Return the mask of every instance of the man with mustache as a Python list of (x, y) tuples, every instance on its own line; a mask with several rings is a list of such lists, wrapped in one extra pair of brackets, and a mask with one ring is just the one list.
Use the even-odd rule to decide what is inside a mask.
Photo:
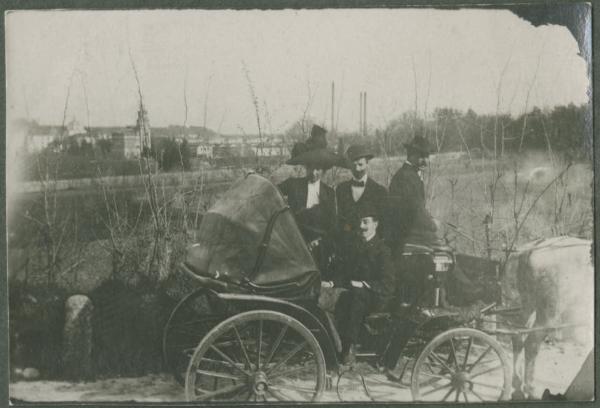
[(384, 243), (377, 233), (379, 218), (377, 207), (369, 203), (361, 205), (357, 210), (358, 228), (360, 239), (356, 241), (353, 252), (346, 256), (337, 271), (335, 282), (322, 282), (329, 287), (345, 287), (349, 289), (342, 293), (335, 308), (335, 315), (342, 342), (342, 358), (344, 364), (352, 364), (355, 360), (355, 348), (364, 318), (370, 313), (383, 309), (392, 298), (394, 287), (394, 267), (389, 248)]
[[(336, 189), (337, 206), (341, 244), (343, 248), (348, 246), (352, 236), (356, 236), (359, 232), (357, 223), (359, 219), (357, 216), (358, 209), (362, 206), (367, 205), (371, 205), (381, 218), (387, 197), (387, 192), (386, 188), (373, 180), (368, 174), (369, 162), (374, 156), (372, 152), (363, 145), (351, 145), (346, 152), (347, 166), (351, 171), (353, 179), (340, 183)], [(381, 227), (379, 233), (382, 234)]]

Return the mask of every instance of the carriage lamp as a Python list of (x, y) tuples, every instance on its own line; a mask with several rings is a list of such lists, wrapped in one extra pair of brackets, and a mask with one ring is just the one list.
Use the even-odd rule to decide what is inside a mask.
[(435, 271), (438, 272), (447, 272), (450, 268), (450, 266), (454, 263), (453, 258), (446, 254), (436, 254), (433, 259), (435, 267)]
[(454, 262), (453, 258), (450, 254), (444, 253), (436, 253), (433, 257), (433, 262), (435, 266), (435, 282), (436, 282), (434, 290), (434, 306), (439, 308), (442, 294), (442, 288), (446, 279), (445, 275), (450, 269)]

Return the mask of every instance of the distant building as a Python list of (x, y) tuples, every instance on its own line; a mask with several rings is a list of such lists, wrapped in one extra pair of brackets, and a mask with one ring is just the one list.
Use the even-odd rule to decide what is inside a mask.
[(45, 149), (54, 142), (58, 142), (65, 131), (61, 126), (41, 125), (37, 124), (37, 122), (31, 122), (26, 132), (26, 141), (24, 145), (27, 152), (32, 153), (36, 153)]
[(87, 132), (86, 128), (79, 123), (74, 117), (67, 125), (66, 128), (66, 135), (64, 136), (70, 136), (77, 135), (86, 134)]
[(113, 133), (112, 138), (112, 144), (111, 151), (117, 155), (129, 159), (139, 158), (141, 154), (141, 147), (139, 133), (136, 129), (133, 128), (126, 131)]
[(270, 145), (266, 146), (253, 146), (252, 149), (254, 155), (261, 157), (277, 157), (284, 156), (288, 155), (288, 149), (282, 145)]
[(213, 158), (213, 148), (214, 146), (206, 144), (201, 144), (197, 146), (195, 150), (197, 158), (198, 157), (203, 157), (209, 159)]
[[(136, 125), (136, 132), (138, 136), (139, 140), (139, 145), (140, 151), (150, 151), (151, 145), (151, 136), (150, 123), (148, 117), (148, 113), (143, 105), (140, 100), (140, 106), (138, 111), (138, 115)], [(138, 157), (141, 155), (138, 153)]]

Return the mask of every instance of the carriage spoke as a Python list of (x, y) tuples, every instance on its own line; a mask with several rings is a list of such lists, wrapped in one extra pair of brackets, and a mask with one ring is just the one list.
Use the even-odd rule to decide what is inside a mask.
[(458, 389), (456, 389), (455, 400), (455, 402), (459, 402), (460, 390)]
[[(252, 365), (248, 356), (246, 349), (243, 344), (241, 337), (235, 325), (233, 325), (233, 329), (235, 333), (238, 343), (238, 344), (241, 349), (243, 353), (244, 357), (249, 369), (252, 370)], [(258, 365), (257, 368), (259, 367)]]
[(447, 370), (451, 373), (454, 373), (454, 370), (451, 369), (443, 360), (443, 359), (438, 356), (435, 352), (431, 351), (430, 356), (434, 357), (439, 364), (440, 364)]
[(468, 394), (464, 391), (462, 392), (464, 397), (465, 401), (466, 402), (468, 403), (469, 401), (467, 395)]
[(499, 365), (488, 369), (487, 369), (476, 374), (471, 375), (471, 378), (475, 378), (487, 373), (503, 368), (502, 364)]
[(286, 355), (284, 359), (279, 362), (273, 367), (271, 369), (267, 370), (266, 374), (268, 375), (275, 371), (284, 364), (288, 361), (294, 356), (301, 350), (305, 347), (307, 343), (304, 340), (303, 342), (299, 344)]
[(278, 348), (285, 335), (287, 331), (288, 326), (284, 325), (278, 336), (275, 341), (267, 358), (264, 364), (264, 367), (267, 367)]
[(501, 391), (503, 388), (503, 387), (495, 385), (483, 383), (476, 381), (470, 381), (473, 385), (477, 385), (483, 387), (485, 387)]
[(263, 320), (259, 320), (259, 330), (258, 337), (257, 356), (257, 368), (261, 367), (261, 360), (262, 342), (263, 322)]
[(489, 346), (477, 359), (466, 372), (470, 373), (473, 368), (489, 353), (492, 349), (492, 346)]
[(472, 389), (468, 390), (475, 396), (483, 402), (484, 401), (486, 400), (482, 397), (476, 392)]
[(453, 388), (451, 384), (450, 383), (433, 389), (426, 392), (421, 395), (423, 397), (431, 394), (441, 390), (445, 389), (449, 387), (452, 387), (452, 388), (448, 394), (449, 395), (453, 389)]
[(216, 347), (215, 345), (211, 345), (210, 348), (216, 352), (229, 363), (232, 367), (236, 369), (242, 373), (246, 376), (251, 376), (246, 371), (239, 367), (238, 366), (232, 359)]
[(453, 337), (451, 337), (450, 340), (451, 347), (452, 351), (452, 355), (456, 368), (456, 370), (460, 370), (457, 357), (456, 350)]
[(286, 371), (280, 372), (282, 371), (277, 372), (273, 372), (269, 375), (281, 377), (294, 373), (303, 371), (311, 367), (304, 366), (300, 366), (302, 367), (298, 367), (290, 369)]
[(294, 385), (288, 384), (279, 384), (275, 385), (270, 385), (269, 388), (281, 391), (283, 389), (294, 390), (300, 392), (308, 393), (312, 393), (316, 390), (315, 389), (306, 387), (302, 387)]
[[(209, 400), (209, 399), (221, 396), (239, 391), (240, 391), (247, 386), (244, 384), (233, 385), (213, 392), (207, 392), (197, 397), (197, 400), (202, 401)], [(201, 391), (205, 390), (197, 389)], [(233, 394), (236, 395), (238, 394)]]
[[(428, 377), (437, 379), (442, 380), (448, 380), (449, 378), (442, 375), (437, 374), (433, 374), (423, 372), (419, 374)], [(431, 383), (431, 380), (427, 380), (427, 382)]]
[(206, 375), (211, 377), (215, 377), (215, 381), (218, 378), (230, 379), (236, 381), (240, 381), (244, 380), (243, 378), (234, 376), (234, 375), (212, 371), (200, 369), (195, 370), (199, 374)]
[(471, 337), (469, 337), (467, 346), (463, 363), (462, 370), (466, 370), (466, 368), (470, 351), (473, 342), (473, 338)]
[(446, 401), (447, 399), (451, 394), (454, 391), (454, 387), (452, 387), (443, 398), (442, 401)]
[(267, 390), (267, 392), (273, 396), (273, 397), (279, 401), (291, 401), (293, 400), (289, 398), (280, 392), (276, 390), (275, 391), (272, 387), (268, 387)]

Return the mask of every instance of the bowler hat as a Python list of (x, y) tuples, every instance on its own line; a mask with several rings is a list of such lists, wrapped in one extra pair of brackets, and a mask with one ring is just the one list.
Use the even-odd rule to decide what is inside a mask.
[(378, 219), (380, 214), (378, 206), (373, 202), (372, 201), (368, 201), (358, 206), (357, 211), (357, 215), (359, 220), (363, 218), (370, 217), (372, 217)]
[(413, 150), (425, 157), (429, 156), (431, 152), (431, 147), (428, 141), (421, 135), (417, 134), (414, 137), (411, 142), (403, 144), (408, 151)]
[(310, 137), (304, 142), (295, 143), (292, 149), (291, 158), (285, 163), (292, 165), (304, 165), (319, 168), (328, 169), (334, 166), (340, 166), (342, 161), (338, 155), (327, 149), (326, 130), (318, 125), (313, 125)]
[(349, 161), (354, 161), (364, 157), (368, 160), (372, 159), (375, 155), (364, 145), (352, 145), (346, 150), (346, 155)]

